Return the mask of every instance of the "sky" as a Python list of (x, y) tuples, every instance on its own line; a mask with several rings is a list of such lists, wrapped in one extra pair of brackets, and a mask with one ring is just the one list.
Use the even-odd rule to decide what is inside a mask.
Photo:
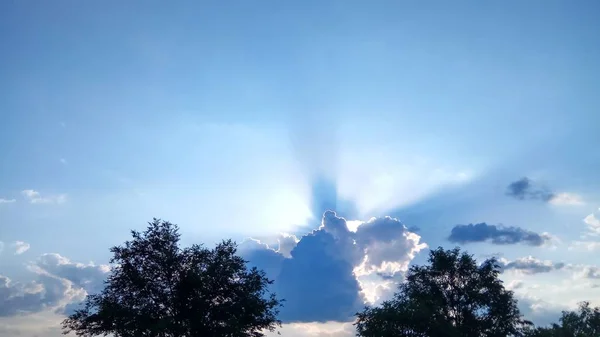
[(426, 263), (429, 248), (459, 246), (481, 260), (495, 255), (502, 264), (504, 285), (513, 290), (525, 317), (543, 325), (584, 299), (600, 306), (600, 158), (600, 38), (600, 4), (594, 0), (466, 1), (228, 1), (6, 1), (0, 1), (0, 281), (0, 336), (57, 337), (64, 313), (97, 289), (108, 272), (109, 248), (128, 240), (131, 229), (143, 229), (154, 216), (180, 225), (183, 245), (198, 243), (210, 245), (227, 238), (235, 239), (248, 262), (265, 270), (288, 305), (282, 310), (283, 336), (353, 336), (352, 313), (366, 304), (377, 304), (390, 297), (410, 265)]

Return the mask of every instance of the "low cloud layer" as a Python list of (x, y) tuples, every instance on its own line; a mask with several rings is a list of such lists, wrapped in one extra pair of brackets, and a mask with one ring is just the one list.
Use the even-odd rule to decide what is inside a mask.
[(463, 244), (479, 242), (488, 242), (499, 245), (516, 244), (521, 243), (533, 246), (540, 246), (551, 240), (551, 236), (545, 232), (541, 234), (517, 227), (510, 227), (491, 225), (484, 223), (477, 223), (479, 224), (457, 225), (452, 229), (448, 241), (456, 243)]
[[(418, 252), (427, 246), (419, 242), (421, 237), (411, 232), (399, 221), (390, 217), (374, 218), (359, 225), (354, 232), (349, 229), (345, 219), (337, 216), (334, 212), (327, 210), (324, 214), (319, 228), (301, 237), (290, 251), (289, 257), (285, 257), (280, 245), (279, 251), (257, 241), (248, 241), (245, 245), (245, 256), (249, 263), (265, 270), (271, 279), (275, 280), (274, 289), (278, 295), (286, 300), (279, 316), (285, 322), (306, 322), (347, 321), (363, 306), (366, 300), (373, 301), (382, 295), (385, 285), (393, 282), (406, 271), (410, 262)], [(395, 289), (396, 283), (390, 286)]]

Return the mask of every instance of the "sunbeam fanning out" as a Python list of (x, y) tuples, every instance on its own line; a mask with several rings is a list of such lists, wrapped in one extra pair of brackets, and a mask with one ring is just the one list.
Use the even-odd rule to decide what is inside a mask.
[(358, 214), (355, 203), (349, 200), (344, 199), (339, 196), (338, 191), (337, 183), (329, 179), (323, 177), (319, 177), (312, 182), (312, 193), (311, 210), (314, 217), (318, 219), (325, 211), (334, 211), (341, 216), (348, 218), (353, 218), (359, 215)]

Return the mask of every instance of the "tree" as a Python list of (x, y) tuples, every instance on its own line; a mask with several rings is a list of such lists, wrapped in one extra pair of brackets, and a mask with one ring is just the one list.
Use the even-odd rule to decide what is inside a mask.
[(246, 337), (264, 336), (263, 330), (273, 331), (282, 323), (276, 318), (281, 302), (268, 289), (272, 281), (266, 278), (265, 273), (254, 268), (246, 269), (246, 261), (236, 255), (236, 244), (231, 241), (224, 241), (211, 250), (199, 245), (183, 248), (179, 247), (180, 234), (176, 225), (155, 218), (144, 233), (132, 231), (133, 239), (111, 249), (113, 256), (111, 262), (112, 269), (101, 293), (87, 296), (83, 306), (62, 322), (64, 334), (72, 332), (79, 336), (113, 335), (117, 337), (189, 337), (193, 336)]
[(527, 335), (529, 337), (595, 337), (600, 336), (600, 307), (590, 307), (590, 302), (583, 302), (579, 304), (578, 312), (568, 311), (563, 311), (559, 323), (555, 323), (548, 327), (537, 328)]
[(401, 284), (393, 299), (386, 301), (379, 307), (367, 307), (357, 315), (356, 327), (358, 336), (369, 337), (435, 337), (439, 336), (452, 337), (494, 337), (521, 336), (531, 323), (523, 320), (511, 291), (506, 290), (498, 277), (500, 267), (495, 259), (488, 259), (479, 266), (471, 255), (461, 253), (459, 249), (445, 250), (441, 247), (430, 252), (428, 266), (412, 266), (407, 273), (405, 282)]

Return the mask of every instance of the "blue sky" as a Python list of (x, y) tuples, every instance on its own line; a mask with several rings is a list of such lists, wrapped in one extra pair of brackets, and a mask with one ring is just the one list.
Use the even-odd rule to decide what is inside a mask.
[[(300, 286), (290, 281), (302, 266), (293, 261), (318, 261), (332, 252), (316, 243), (342, 240), (324, 223), (319, 231), (303, 236), (320, 226), (324, 209), (333, 208), (347, 220), (379, 219), (349, 235), (379, 242), (400, 266), (426, 261), (428, 247), (460, 245), (479, 258), (500, 253), (507, 266), (502, 276), (522, 301), (524, 311), (540, 321), (584, 298), (600, 306), (594, 250), (600, 250), (598, 211), (600, 204), (599, 98), (600, 80), (599, 4), (594, 1), (513, 1), (483, 4), (475, 1), (412, 3), (405, 1), (143, 1), (58, 1), (51, 2), (7, 1), (0, 3), (0, 208), (0, 274), (12, 280), (6, 293), (49, 287), (48, 280), (61, 283), (63, 291), (44, 303), (9, 303), (26, 314), (0, 313), (0, 335), (56, 336), (55, 321), (61, 319), (56, 310), (79, 300), (89, 290), (61, 268), (69, 267), (90, 277), (102, 277), (109, 247), (127, 240), (130, 228), (140, 229), (155, 216), (180, 224), (185, 243), (213, 243), (223, 238), (258, 238), (262, 244), (245, 243), (248, 256), (266, 249), (254, 262), (273, 271), (283, 293), (296, 289), (320, 289), (345, 281), (348, 289), (363, 290), (382, 280), (357, 277), (358, 260), (349, 259), (331, 275), (318, 275)], [(288, 336), (344, 336), (353, 333), (341, 315), (359, 297), (351, 290), (337, 307), (323, 308), (322, 319), (286, 311), (290, 321), (284, 329)], [(297, 250), (283, 259), (264, 244), (276, 247), (279, 233), (295, 234), (296, 240), (284, 240)], [(406, 249), (387, 251), (384, 237), (372, 234), (391, 225)], [(526, 177), (527, 185), (509, 196), (509, 185)], [(527, 274), (527, 266), (563, 266)], [(457, 224), (461, 239), (453, 242), (448, 239)], [(393, 226), (381, 219), (388, 215), (402, 221)], [(479, 233), (465, 225), (482, 223)], [(569, 296), (559, 287), (576, 290)]]

